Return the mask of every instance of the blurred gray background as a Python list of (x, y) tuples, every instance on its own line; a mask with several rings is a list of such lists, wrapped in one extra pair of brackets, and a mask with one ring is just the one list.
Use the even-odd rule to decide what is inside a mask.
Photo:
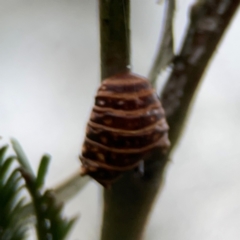
[[(0, 134), (3, 138), (2, 143), (8, 141), (11, 136), (17, 138), (24, 148), (35, 170), (42, 154), (48, 152), (53, 156), (47, 180), (47, 186), (51, 187), (69, 177), (80, 165), (78, 158), (85, 131), (85, 125), (92, 107), (95, 93), (99, 83), (99, 51), (98, 0), (60, 0), (56, 1), (36, 0), (0, 0)], [(238, 240), (240, 235), (240, 96), (240, 74), (239, 49), (240, 35), (239, 27), (240, 17), (239, 11), (217, 51), (200, 87), (182, 139), (173, 155), (166, 174), (166, 181), (161, 195), (158, 199), (146, 233), (146, 240), (227, 240), (225, 239)], [(157, 4), (155, 0), (132, 0), (132, 63), (134, 72), (146, 76), (148, 72), (154, 56), (159, 37), (162, 17), (162, 6)], [(68, 239), (77, 240), (98, 240), (101, 211), (101, 187), (92, 181), (85, 189), (66, 205), (65, 213), (69, 216), (80, 212), (81, 217)], [(175, 26), (176, 48), (178, 50), (187, 21), (189, 3), (194, 1), (177, 0), (177, 5)]]

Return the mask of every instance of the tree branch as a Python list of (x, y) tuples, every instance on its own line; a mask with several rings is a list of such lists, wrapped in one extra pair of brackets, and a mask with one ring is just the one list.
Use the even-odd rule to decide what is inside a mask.
[(173, 23), (175, 8), (175, 0), (166, 0), (165, 3), (165, 10), (164, 8), (165, 15), (163, 23), (163, 29), (161, 39), (156, 56), (148, 76), (150, 81), (154, 87), (156, 84), (157, 78), (159, 73), (173, 60), (174, 56), (174, 52), (173, 47), (174, 43), (173, 30)]
[(161, 99), (163, 106), (165, 110), (170, 127), (169, 136), (173, 148), (175, 146), (177, 141), (180, 136), (192, 99), (207, 66), (216, 48), (239, 5), (240, 0), (199, 0), (192, 6), (190, 17), (190, 22), (180, 54), (175, 58), (174, 65), (172, 72), (163, 91)]
[(78, 170), (76, 173), (71, 176), (68, 180), (64, 181), (64, 182), (53, 189), (58, 200), (58, 201), (62, 202), (66, 202), (70, 199), (74, 197), (76, 193), (79, 193), (86, 185), (92, 179), (88, 176), (82, 176), (78, 173), (80, 172)]

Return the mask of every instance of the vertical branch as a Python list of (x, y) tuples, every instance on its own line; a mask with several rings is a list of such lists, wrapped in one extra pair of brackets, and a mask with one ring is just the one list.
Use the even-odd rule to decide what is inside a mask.
[(143, 239), (143, 236), (147, 221), (153, 205), (153, 203), (163, 182), (164, 171), (167, 163), (167, 156), (160, 155), (158, 151), (155, 150), (145, 167), (144, 176), (133, 171), (129, 171), (114, 184), (110, 190), (104, 190), (104, 214), (101, 240), (138, 240)]
[[(138, 240), (142, 238), (146, 223), (151, 207), (162, 181), (161, 181), (167, 160), (166, 156), (160, 156), (160, 153), (157, 151), (153, 153), (153, 159), (162, 159), (159, 161), (155, 161), (149, 160), (145, 170), (144, 176), (133, 171), (128, 172), (111, 187), (111, 189), (104, 189), (104, 207), (101, 240)], [(130, 54), (129, 19), (129, 8), (130, 0), (100, 0), (100, 8), (101, 54), (101, 61), (102, 79), (119, 72), (128, 70)]]
[(157, 53), (154, 61), (149, 73), (148, 77), (153, 86), (157, 85), (156, 84), (157, 78), (159, 73), (173, 60), (174, 56), (174, 52), (173, 48), (174, 48), (173, 26), (173, 22), (175, 10), (175, 0), (166, 0), (165, 3), (165, 10), (164, 8), (165, 15), (163, 25), (163, 29), (160, 43), (158, 47)]
[(130, 0), (99, 0), (100, 24), (100, 31), (101, 53), (101, 75), (103, 79), (117, 73), (129, 70), (130, 60), (130, 39), (129, 20), (129, 16)]

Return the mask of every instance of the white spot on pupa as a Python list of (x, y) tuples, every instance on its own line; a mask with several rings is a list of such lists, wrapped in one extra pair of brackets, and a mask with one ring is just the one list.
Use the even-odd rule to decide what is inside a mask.
[(104, 106), (105, 105), (105, 101), (101, 100), (98, 100), (98, 105)]
[(119, 100), (118, 103), (118, 105), (123, 105), (124, 103), (124, 101), (123, 100)]

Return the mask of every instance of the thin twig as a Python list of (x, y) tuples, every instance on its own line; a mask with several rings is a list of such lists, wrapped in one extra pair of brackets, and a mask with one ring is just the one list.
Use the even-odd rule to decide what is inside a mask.
[(153, 86), (155, 86), (157, 79), (158, 75), (160, 72), (162, 70), (173, 60), (174, 56), (174, 52), (173, 48), (174, 48), (173, 28), (173, 24), (175, 8), (175, 0), (165, 0), (165, 10), (164, 8), (165, 15), (163, 23), (163, 29), (161, 39), (156, 56), (150, 71), (148, 77)]
[(77, 192), (78, 194), (80, 190), (82, 190), (91, 179), (89, 176), (80, 176), (79, 172), (77, 172), (71, 176), (72, 177), (65, 181), (54, 189), (54, 191), (58, 200), (64, 202), (68, 201), (70, 199), (76, 195)]
[[(76, 172), (67, 180), (58, 186), (54, 188), (55, 196), (56, 194), (56, 199), (61, 202), (66, 202), (69, 200), (82, 190), (91, 179), (87, 176), (81, 177), (83, 176), (80, 176), (79, 172)], [(25, 204), (22, 216), (25, 217), (32, 215), (34, 210), (33, 211), (33, 207), (32, 203)]]

